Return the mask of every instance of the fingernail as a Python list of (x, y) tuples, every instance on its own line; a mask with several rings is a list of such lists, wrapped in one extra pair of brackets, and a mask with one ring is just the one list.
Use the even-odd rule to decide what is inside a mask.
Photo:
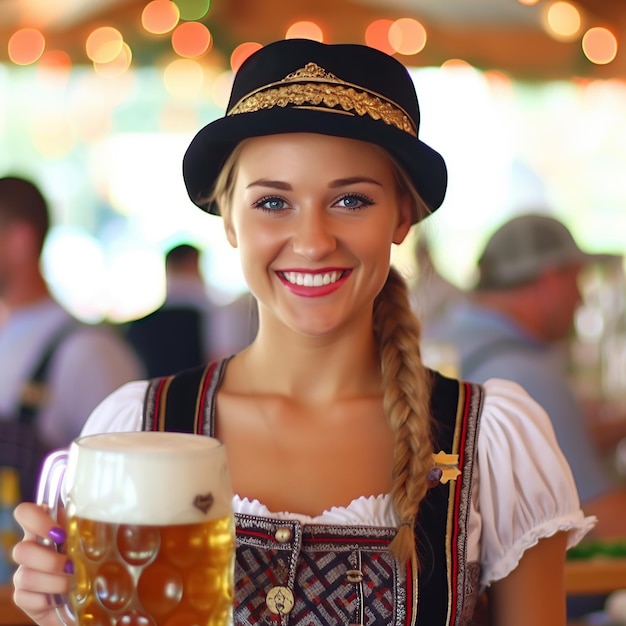
[(68, 574), (72, 574), (74, 571), (73, 564), (71, 560), (67, 560), (64, 566), (64, 572)]
[(48, 535), (55, 543), (60, 544), (64, 543), (66, 539), (66, 535), (65, 531), (61, 528), (57, 527), (53, 527), (48, 533)]

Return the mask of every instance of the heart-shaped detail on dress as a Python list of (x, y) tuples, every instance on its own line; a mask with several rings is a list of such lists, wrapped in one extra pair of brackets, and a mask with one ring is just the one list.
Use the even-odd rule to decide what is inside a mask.
[(214, 500), (212, 493), (208, 493), (204, 495), (197, 495), (194, 499), (193, 506), (201, 511), (205, 514), (207, 514), (213, 504)]

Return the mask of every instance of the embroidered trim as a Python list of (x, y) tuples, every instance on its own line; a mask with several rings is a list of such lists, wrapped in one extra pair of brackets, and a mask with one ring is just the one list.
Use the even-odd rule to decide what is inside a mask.
[(311, 62), (304, 67), (288, 75), (283, 80), (265, 85), (247, 94), (227, 112), (227, 116), (253, 112), (278, 106), (283, 107), (305, 108), (350, 115), (367, 116), (377, 121), (382, 121), (412, 135), (417, 138), (417, 129), (408, 113), (398, 104), (377, 93), (345, 81), (328, 72), (316, 64)]

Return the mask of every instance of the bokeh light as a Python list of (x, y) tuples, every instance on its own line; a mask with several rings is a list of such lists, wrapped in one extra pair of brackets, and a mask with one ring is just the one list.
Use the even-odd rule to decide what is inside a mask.
[(11, 61), (18, 65), (29, 65), (36, 62), (43, 54), (45, 47), (45, 39), (42, 33), (34, 28), (24, 28), (17, 31), (9, 38), (8, 45), (8, 55)]
[(141, 20), (143, 28), (148, 32), (154, 34), (164, 34), (169, 32), (175, 28), (179, 20), (180, 14), (178, 5), (170, 0), (154, 0), (146, 5), (142, 11)]
[(537, 4), (541, 0), (518, 0), (519, 3), (526, 6), (533, 6)]
[(185, 103), (173, 100), (169, 100), (163, 107), (158, 116), (159, 123), (159, 127), (164, 133), (180, 134), (182, 133), (190, 135), (194, 134), (202, 125), (195, 103)]
[(324, 41), (323, 33), (321, 27), (313, 21), (298, 21), (289, 26), (286, 32), (285, 39), (292, 39), (299, 38), (308, 39), (320, 42)]
[(196, 61), (192, 59), (176, 59), (167, 65), (163, 73), (163, 82), (169, 94), (177, 98), (187, 98), (196, 99), (201, 90), (204, 82), (204, 73), (200, 64)]
[(580, 12), (572, 3), (564, 1), (558, 1), (547, 5), (542, 15), (542, 19), (544, 27), (551, 36), (560, 41), (570, 41), (576, 38), (581, 30), (582, 20)]
[(65, 116), (60, 112), (48, 112), (41, 114), (34, 119), (29, 127), (32, 142), (36, 150), (42, 157), (52, 159), (58, 159), (67, 156), (72, 150), (75, 144), (75, 138), (73, 130)]
[(606, 28), (602, 27), (595, 27), (588, 30), (584, 35), (582, 39), (582, 48), (587, 58), (592, 62), (600, 65), (607, 64), (613, 61), (617, 55), (618, 43), (614, 34)]
[(395, 51), (391, 45), (389, 39), (389, 30), (394, 21), (390, 19), (379, 19), (370, 23), (366, 29), (365, 34), (365, 41), (366, 45), (379, 50), (387, 54), (393, 54)]
[(389, 29), (389, 42), (393, 49), (398, 53), (404, 55), (414, 55), (422, 51), (426, 45), (427, 37), (426, 31), (424, 27), (419, 21), (412, 18), (400, 18), (392, 23)]
[(181, 19), (188, 21), (201, 20), (208, 12), (210, 8), (210, 0), (176, 0), (175, 2), (179, 9)]
[(185, 22), (176, 27), (172, 34), (172, 48), (179, 56), (187, 58), (195, 58), (203, 55), (212, 47), (212, 39), (210, 31), (202, 24), (198, 22)]
[(86, 53), (89, 59), (96, 64), (107, 64), (112, 62), (118, 58), (122, 52), (124, 45), (123, 37), (120, 31), (112, 27), (104, 26), (106, 27), (100, 27), (91, 32), (86, 41)]
[(72, 61), (70, 55), (66, 52), (62, 50), (50, 50), (44, 52), (39, 60), (38, 68), (53, 70), (60, 72), (68, 75), (72, 67)]
[(234, 73), (230, 71), (226, 71), (219, 74), (215, 79), (212, 84), (211, 94), (214, 101), (220, 108), (225, 110), (227, 106), (234, 78)]
[(77, 316), (84, 321), (99, 322), (103, 320), (106, 314), (110, 295), (107, 290), (105, 255), (102, 244), (92, 235), (78, 227), (61, 224), (53, 227), (46, 241), (42, 257), (42, 263), (47, 280), (53, 287), (54, 295)]
[(93, 62), (94, 69), (98, 75), (108, 78), (115, 78), (125, 73), (130, 67), (132, 60), (132, 52), (127, 43), (122, 42), (122, 47), (118, 56), (108, 62)]
[(244, 42), (236, 47), (233, 51), (230, 57), (230, 65), (233, 72), (236, 72), (247, 58), (262, 47), (261, 43), (253, 42)]

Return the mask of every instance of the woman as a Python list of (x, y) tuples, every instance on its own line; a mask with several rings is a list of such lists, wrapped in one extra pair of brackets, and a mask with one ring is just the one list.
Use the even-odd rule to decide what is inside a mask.
[[(184, 177), (191, 200), (206, 211), (222, 215), (229, 243), (239, 249), (245, 277), (259, 304), (259, 335), (248, 349), (206, 369), (199, 413), (183, 428), (172, 410), (160, 416), (154, 397), (164, 389), (163, 381), (130, 383), (108, 398), (89, 419), (83, 433), (166, 428), (187, 429), (214, 435), (226, 443), (238, 517), (235, 623), (328, 624), (469, 624), (479, 588), (489, 587), (493, 625), (565, 625), (563, 571), (565, 548), (577, 542), (593, 522), (583, 517), (569, 470), (559, 450), (546, 414), (515, 384), (494, 380), (482, 388), (446, 379), (427, 370), (419, 359), (419, 324), (411, 313), (404, 281), (390, 266), (390, 249), (404, 240), (412, 226), (442, 204), (446, 185), (446, 167), (440, 155), (418, 139), (419, 110), (412, 82), (404, 66), (381, 52), (359, 45), (327, 45), (305, 40), (287, 40), (268, 45), (250, 58), (237, 73), (227, 115), (201, 129), (184, 156)], [(51, 520), (31, 503), (15, 511), (26, 537), (17, 547), (16, 601), (39, 625), (57, 624), (45, 596), (67, 590), (66, 559), (35, 542), (36, 536), (59, 538)], [(177, 397), (195, 399), (199, 385), (184, 374), (169, 385), (169, 406), (182, 406)]]

